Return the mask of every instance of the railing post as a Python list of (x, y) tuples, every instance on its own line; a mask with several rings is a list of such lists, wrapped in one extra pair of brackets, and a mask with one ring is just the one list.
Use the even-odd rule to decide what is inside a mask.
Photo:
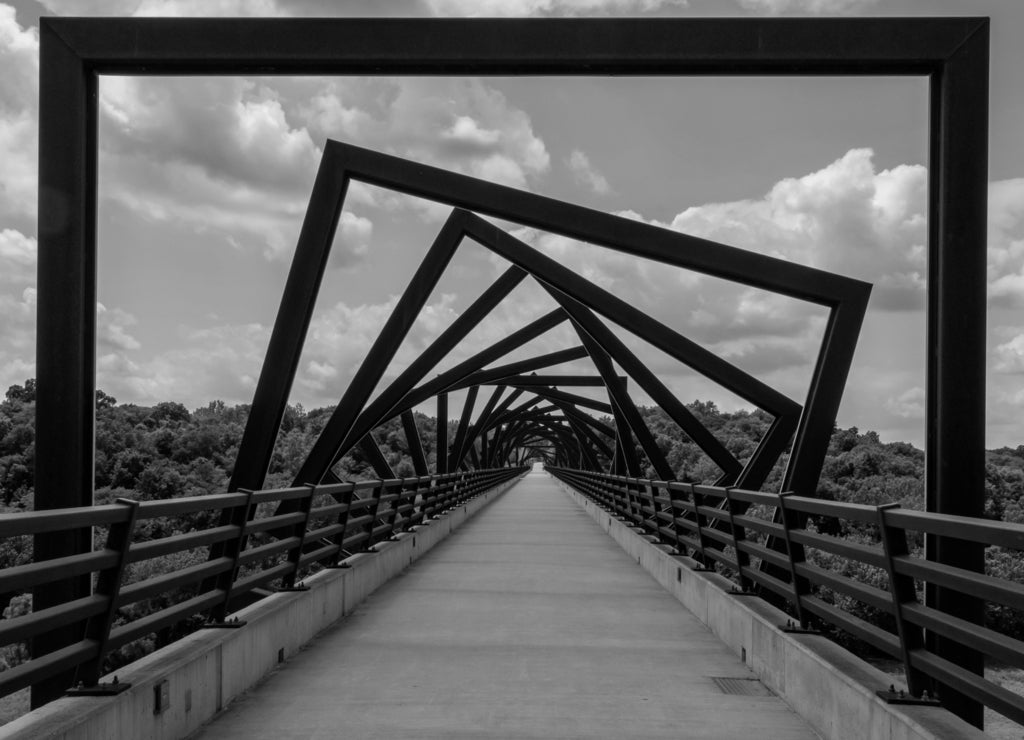
[(309, 523), (313, 500), (316, 490), (316, 485), (306, 483), (307, 496), (299, 500), (299, 511), (303, 516), (303, 520), (293, 526), (291, 536), (298, 537), (299, 541), (295, 547), (289, 550), (288, 559), (293, 569), (282, 578), (282, 585), (276, 590), (280, 592), (301, 591), (306, 591), (310, 589), (303, 585), (296, 585), (301, 558), (309, 528)]
[(404, 477), (401, 483), (396, 486), (396, 493), (397, 497), (395, 501), (392, 505), (392, 510), (389, 522), (389, 538), (394, 539), (396, 536), (396, 526), (399, 520), (400, 513), (398, 508), (402, 505), (403, 499), (402, 494), (408, 490), (408, 485)]
[(98, 573), (94, 594), (107, 598), (107, 607), (103, 613), (91, 617), (86, 624), (84, 639), (95, 641), (97, 647), (95, 657), (79, 665), (75, 674), (75, 688), (67, 693), (77, 695), (108, 695), (120, 693), (131, 686), (127, 683), (119, 683), (115, 677), (113, 683), (99, 684), (103, 661), (116, 608), (121, 585), (126, 567), (139, 505), (138, 501), (119, 497), (115, 502), (128, 508), (128, 518), (123, 522), (112, 524), (108, 530), (106, 549), (116, 551), (119, 556), (115, 565)]
[(749, 577), (744, 575), (744, 569), (749, 570), (749, 554), (742, 550), (739, 544), (745, 540), (745, 530), (737, 525), (735, 520), (734, 503), (730, 492), (736, 487), (726, 487), (724, 489), (735, 555), (740, 592), (747, 593), (752, 592), (752, 585)]
[(705, 501), (704, 494), (698, 490), (699, 486), (690, 484), (691, 503), (693, 504), (698, 537), (701, 567), (696, 570), (714, 571), (714, 566), (706, 551), (709, 543), (707, 535), (705, 533), (707, 522), (706, 516), (700, 513), (700, 507), (705, 506)]
[[(645, 495), (650, 504), (650, 511), (649, 516), (642, 519), (644, 523), (650, 522), (651, 524), (645, 527), (649, 533), (658, 537), (661, 541), (661, 533), (659, 529), (658, 518), (658, 505), (655, 497), (651, 479), (644, 479), (638, 482), (641, 493), (641, 498)], [(641, 506), (641, 514), (642, 518), (646, 514)]]
[[(799, 625), (800, 631), (809, 631), (808, 618), (803, 608), (802, 596), (809, 592), (809, 584), (806, 579), (797, 574), (797, 564), (805, 562), (805, 553), (803, 545), (792, 540), (791, 532), (794, 528), (793, 513), (786, 508), (786, 498), (794, 494), (791, 491), (777, 494), (778, 500), (777, 505), (783, 527), (794, 605)], [(788, 625), (782, 629), (792, 631)]]
[(340, 504), (344, 505), (344, 509), (338, 516), (336, 523), (341, 529), (332, 539), (332, 543), (336, 545), (337, 549), (328, 568), (349, 567), (340, 563), (345, 558), (344, 541), (347, 529), (353, 494), (354, 484), (348, 481), (342, 491), (332, 491), (330, 495)]
[[(245, 495), (245, 502), (228, 510), (222, 511), (221, 523), (239, 527), (237, 538), (224, 543), (219, 555), (221, 557), (228, 557), (232, 559), (232, 565), (213, 579), (209, 587), (213, 590), (222, 590), (224, 594), (223, 601), (212, 609), (206, 627), (240, 627), (246, 623), (236, 619), (230, 622), (226, 621), (231, 594), (239, 564), (240, 555), (244, 549), (246, 540), (246, 528), (254, 513), (253, 497), (254, 491), (242, 488), (238, 492)], [(201, 592), (207, 590), (207, 583), (201, 585)]]
[(432, 519), (436, 510), (435, 502), (439, 495), (439, 478), (444, 474), (434, 474), (431, 478), (427, 487), (422, 494), (422, 501), (421, 510), (423, 514), (421, 521), (425, 523)]
[[(918, 602), (913, 577), (896, 573), (895, 558), (909, 555), (905, 532), (888, 524), (886, 515), (889, 510), (901, 507), (897, 502), (876, 507), (878, 518), (878, 525), (884, 550), (890, 585), (890, 590), (900, 643), (908, 690), (912, 697), (921, 697), (927, 688), (928, 680), (924, 674), (913, 667), (911, 657), (913, 652), (924, 648), (924, 636), (921, 628), (910, 623), (905, 619), (903, 612), (903, 604)], [(884, 696), (886, 692), (879, 692)]]
[(377, 519), (384, 490), (384, 480), (377, 480), (375, 487), (374, 485), (372, 494), (374, 501), (369, 512), (369, 521), (367, 525), (367, 538), (365, 542), (364, 550), (368, 552), (373, 552), (372, 548), (376, 544), (373, 533), (377, 524)]

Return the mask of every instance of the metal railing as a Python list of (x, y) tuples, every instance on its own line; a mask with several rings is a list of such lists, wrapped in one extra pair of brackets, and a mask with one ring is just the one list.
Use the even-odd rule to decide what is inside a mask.
[[(785, 600), (804, 630), (814, 619), (841, 630), (903, 663), (910, 697), (934, 697), (936, 683), (947, 686), (1024, 725), (1024, 698), (928, 650), (925, 631), (970, 647), (1003, 664), (1024, 668), (1024, 641), (926, 606), (918, 596), (926, 582), (1011, 609), (1024, 609), (1024, 584), (924, 559), (911, 544), (926, 535), (938, 535), (1014, 550), (1024, 550), (1024, 525), (902, 509), (896, 504), (870, 506), (797, 496), (684, 483), (649, 480), (547, 466), (547, 471), (603, 508), (684, 555), (691, 555), (703, 567), (722, 566), (737, 583), (736, 593), (761, 592)], [(838, 605), (832, 595), (839, 595), (872, 609), (895, 627), (891, 631)], [(874, 579), (859, 579), (822, 564), (822, 553), (879, 575)], [(832, 534), (843, 529), (859, 529), (861, 537)]]
[[(239, 621), (226, 621), (230, 607), (266, 594), (263, 590), (279, 581), (281, 590), (303, 590), (300, 579), (316, 567), (339, 567), (341, 561), (445, 512), (523, 473), (526, 468), (503, 468), (399, 479), (352, 482), (141, 502), (122, 498), (112, 505), (0, 515), (0, 541), (48, 532), (68, 532), (90, 527), (106, 530), (105, 545), (86, 555), (56, 558), (0, 570), (0, 593), (8, 598), (43, 585), (91, 575), (94, 585), (91, 595), (0, 621), (0, 646), (27, 642), (58, 629), (77, 628), (80, 638), (62, 648), (0, 671), (0, 696), (73, 670), (72, 684), (87, 690), (98, 685), (106, 657), (131, 643), (198, 617), (204, 621), (194, 626), (238, 627)], [(145, 525), (192, 517), (190, 530), (147, 539)], [(136, 581), (131, 576), (134, 568), (144, 563), (164, 571)], [(133, 620), (123, 610), (146, 602)]]

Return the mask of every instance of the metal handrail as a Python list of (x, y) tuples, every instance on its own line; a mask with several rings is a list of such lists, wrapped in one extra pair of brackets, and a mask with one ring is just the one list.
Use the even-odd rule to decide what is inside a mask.
[[(1024, 584), (925, 559), (908, 548), (908, 533), (954, 537), (990, 546), (1024, 550), (1024, 525), (1012, 523), (900, 509), (897, 505), (869, 506), (798, 496), (711, 486), (697, 486), (705, 503), (683, 499), (678, 492), (691, 490), (690, 484), (650, 480), (633, 482), (651, 487), (658, 508), (654, 517), (628, 516), (632, 494), (624, 477), (596, 472), (546, 466), (547, 471), (603, 508), (702, 564), (716, 563), (743, 588), (751, 584), (791, 606), (801, 626), (807, 627), (809, 616), (851, 635), (904, 664), (910, 696), (935, 695), (936, 682), (949, 686), (1020, 724), (1024, 724), (1024, 698), (993, 682), (939, 657), (928, 648), (925, 631), (970, 647), (1005, 664), (1024, 669), (1024, 642), (992, 629), (966, 621), (921, 603), (917, 596), (926, 582), (1010, 608), (1024, 609)], [(818, 550), (883, 572), (886, 589), (813, 564), (805, 555), (805, 549)], [(813, 517), (826, 517), (877, 529), (877, 546), (815, 531)], [(827, 601), (823, 590), (835, 592), (892, 616), (895, 630), (884, 629)], [(738, 514), (737, 501), (754, 508)]]
[[(140, 502), (125, 499), (111, 505), (0, 515), (0, 539), (102, 526), (108, 533), (104, 548), (86, 555), (35, 562), (0, 570), (0, 593), (11, 596), (30, 591), (34, 586), (89, 574), (97, 584), (92, 595), (13, 618), (0, 620), (0, 647), (31, 640), (54, 630), (76, 624), (79, 641), (0, 671), (0, 697), (74, 669), (76, 683), (87, 689), (98, 685), (104, 659), (113, 651), (143, 637), (205, 615), (207, 626), (235, 626), (226, 620), (229, 604), (257, 596), (259, 591), (279, 581), (283, 590), (292, 590), (314, 566), (329, 567), (463, 503), (522, 474), (527, 468), (496, 468), (383, 481), (365, 481)], [(204, 512), (219, 520), (210, 527), (139, 542), (133, 535), (139, 522)], [(130, 579), (132, 566), (190, 552), (195, 560), (137, 582)], [(172, 601), (128, 621), (123, 608), (153, 599)], [(300, 511), (292, 514), (259, 513), (287, 499), (300, 502)]]

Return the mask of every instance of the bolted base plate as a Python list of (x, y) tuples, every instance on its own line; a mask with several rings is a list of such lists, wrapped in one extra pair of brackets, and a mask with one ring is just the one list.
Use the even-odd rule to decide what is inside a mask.
[(821, 631), (811, 627), (802, 627), (798, 622), (787, 622), (787, 623), (777, 625), (781, 631), (785, 633), (819, 635), (823, 634)]
[(220, 622), (208, 622), (202, 625), (203, 628), (232, 629), (239, 628), (245, 626), (248, 622), (237, 619)]
[(301, 585), (297, 585), (290, 587), (279, 587), (274, 589), (275, 593), (290, 592), (302, 592), (311, 590), (309, 586)]
[(941, 706), (941, 702), (934, 698), (922, 696), (923, 697), (915, 697), (904, 691), (878, 690), (875, 694), (889, 704), (902, 705), (914, 705)]
[(88, 687), (82, 686), (69, 689), (65, 692), (65, 696), (71, 697), (86, 696), (113, 696), (121, 693), (131, 687), (131, 684), (126, 682), (111, 682), (109, 683), (99, 683), (93, 686)]

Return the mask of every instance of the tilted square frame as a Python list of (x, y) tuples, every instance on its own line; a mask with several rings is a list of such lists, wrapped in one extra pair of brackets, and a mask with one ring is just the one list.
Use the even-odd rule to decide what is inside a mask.
[[(984, 504), (986, 230), (989, 20), (982, 18), (735, 19), (137, 19), (44, 17), (40, 21), (39, 249), (37, 383), (36, 508), (92, 505), (93, 473), (96, 312), (97, 99), (99, 74), (170, 75), (553, 75), (576, 76), (627, 75), (922, 75), (930, 77), (928, 312), (926, 376), (926, 507), (933, 512), (979, 516)], [(928, 542), (928, 558), (983, 568), (983, 547), (937, 536)], [(35, 554), (39, 560), (89, 550), (87, 531), (80, 538), (38, 535)], [(976, 621), (981, 604), (946, 602), (941, 588), (931, 595), (940, 608)]]

